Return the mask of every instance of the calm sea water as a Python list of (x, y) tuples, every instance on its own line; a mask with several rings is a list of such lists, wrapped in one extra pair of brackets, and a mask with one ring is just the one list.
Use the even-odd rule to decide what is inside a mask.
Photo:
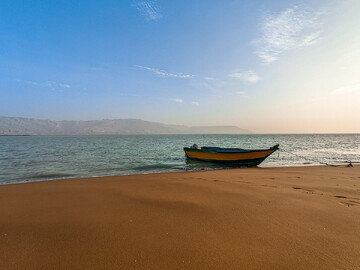
[(344, 160), (360, 161), (360, 135), (208, 135), (204, 136), (198, 135), (135, 135), (133, 136), (0, 136), (0, 184), (5, 184), (67, 178), (136, 174), (222, 168), (221, 166), (202, 162), (186, 162), (183, 150), (183, 146), (190, 146), (195, 143), (199, 145), (229, 147), (236, 147), (248, 149), (267, 148), (279, 143), (281, 151), (274, 153), (258, 167), (281, 166), (293, 166), (318, 165), (321, 161), (330, 163)]

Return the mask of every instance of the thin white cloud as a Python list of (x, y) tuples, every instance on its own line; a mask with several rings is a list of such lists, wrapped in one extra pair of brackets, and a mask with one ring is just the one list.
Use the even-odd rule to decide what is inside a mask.
[(37, 82), (25, 80), (19, 80), (17, 81), (23, 82), (27, 84), (34, 85), (39, 85), (39, 83)]
[(140, 12), (141, 15), (145, 17), (148, 21), (157, 21), (161, 16), (159, 9), (157, 5), (154, 1), (137, 1), (135, 4), (136, 9)]
[(171, 73), (164, 71), (153, 68), (148, 67), (144, 66), (136, 66), (142, 69), (150, 71), (160, 76), (166, 77), (183, 78), (190, 78), (195, 77), (192, 75), (185, 74), (181, 73)]
[(69, 84), (61, 83), (53, 82), (55, 81), (38, 82), (26, 80), (19, 80), (17, 81), (23, 82), (30, 85), (35, 85), (41, 87), (47, 87), (52, 89), (57, 88), (69, 88), (72, 86)]
[(357, 84), (349, 85), (341, 87), (340, 87), (336, 89), (331, 92), (331, 95), (343, 95), (352, 93), (356, 92), (360, 92), (360, 83)]
[(46, 86), (47, 86), (51, 87), (57, 84), (55, 83), (57, 82), (50, 81), (48, 81), (43, 84)]
[(322, 32), (320, 28), (321, 25), (320, 18), (323, 12), (319, 11), (312, 11), (308, 9), (297, 7), (289, 8), (275, 15), (270, 15), (266, 17), (261, 24), (262, 36), (256, 43), (259, 47), (256, 53), (261, 60), (265, 63), (270, 63), (277, 60), (281, 54), (292, 49), (312, 45), (319, 41)]
[(229, 77), (238, 79), (244, 81), (248, 83), (254, 84), (261, 80), (261, 79), (254, 71), (250, 70), (243, 72), (238, 72), (232, 73), (228, 75)]
[(245, 99), (247, 99), (249, 96), (245, 93), (247, 92), (242, 91), (238, 91), (234, 93), (240, 96)]
[(304, 37), (302, 41), (299, 45), (299, 47), (305, 46), (309, 46), (318, 42), (321, 36), (322, 31), (317, 31), (315, 32), (310, 34)]
[(199, 102), (195, 101), (191, 102), (192, 105), (199, 106)]
[(205, 77), (204, 79), (208, 81), (212, 81), (216, 79), (212, 77)]
[(179, 98), (170, 98), (169, 100), (174, 102), (181, 103), (183, 102), (183, 99)]

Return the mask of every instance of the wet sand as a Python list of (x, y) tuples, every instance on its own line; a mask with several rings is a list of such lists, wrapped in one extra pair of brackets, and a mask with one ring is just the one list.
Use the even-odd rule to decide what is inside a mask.
[(312, 167), (278, 168), (257, 168), (158, 174), (63, 180), (0, 186), (0, 269), (360, 269), (360, 165), (352, 168)]

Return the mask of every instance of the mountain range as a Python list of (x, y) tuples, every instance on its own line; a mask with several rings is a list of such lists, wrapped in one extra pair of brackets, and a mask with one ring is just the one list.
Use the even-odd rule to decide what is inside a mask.
[(157, 134), (249, 134), (251, 131), (234, 126), (197, 126), (171, 125), (135, 119), (116, 119), (94, 120), (83, 121), (65, 120), (61, 121), (34, 119), (28, 118), (0, 116), (0, 135), (116, 135)]

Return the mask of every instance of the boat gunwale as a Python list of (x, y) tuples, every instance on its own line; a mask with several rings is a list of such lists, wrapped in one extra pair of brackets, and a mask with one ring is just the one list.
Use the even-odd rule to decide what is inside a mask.
[[(239, 151), (228, 152), (224, 151), (225, 152), (218, 151), (215, 149), (198, 149), (186, 147), (184, 147), (184, 150), (185, 152), (190, 151), (195, 152), (214, 153), (229, 154), (240, 153), (244, 153), (259, 152), (273, 150), (275, 151), (279, 149), (270, 148), (268, 149), (256, 149), (252, 150), (248, 149), (240, 149), (239, 147)], [(223, 149), (227, 150), (229, 149), (234, 150), (237, 148), (221, 148), (217, 147), (217, 149)]]

